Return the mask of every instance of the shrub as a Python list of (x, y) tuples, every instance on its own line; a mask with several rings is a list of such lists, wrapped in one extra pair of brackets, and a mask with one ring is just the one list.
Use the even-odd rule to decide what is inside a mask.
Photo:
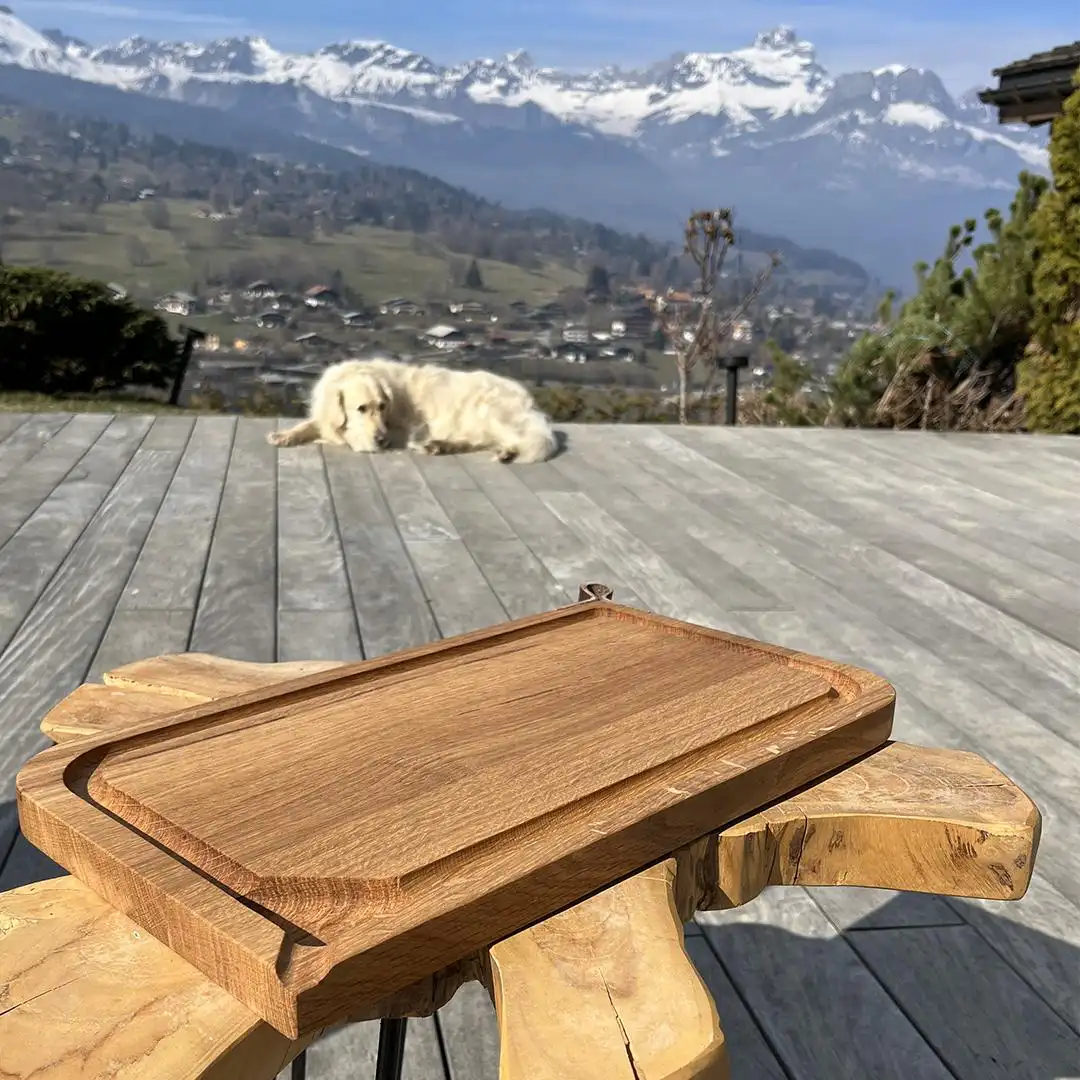
[(0, 389), (55, 394), (93, 393), (118, 389), (130, 384), (167, 388), (179, 370), (179, 350), (162, 319), (128, 301), (115, 298), (102, 283), (47, 269), (31, 267), (0, 267)]
[(1018, 369), (1018, 388), (1024, 400), (1025, 423), (1029, 430), (1071, 434), (1080, 433), (1080, 70), (1074, 79), (1075, 90), (1065, 103), (1062, 114), (1055, 120), (1050, 147), (1053, 188), (1041, 200), (1031, 222), (1039, 255), (1033, 276), (1034, 304), (1031, 342)]

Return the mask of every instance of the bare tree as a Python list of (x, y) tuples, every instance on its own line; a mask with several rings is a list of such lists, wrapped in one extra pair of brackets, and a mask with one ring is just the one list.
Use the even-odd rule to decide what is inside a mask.
[(688, 401), (690, 374), (700, 361), (714, 361), (737, 321), (741, 320), (763, 290), (781, 260), (777, 252), (772, 253), (767, 267), (759, 273), (747, 293), (726, 310), (718, 309), (715, 295), (716, 285), (729, 250), (737, 243), (732, 225), (733, 211), (728, 208), (692, 212), (688, 220), (685, 235), (685, 252), (693, 261), (697, 269), (696, 293), (691, 303), (675, 303), (671, 287), (653, 301), (663, 335), (674, 351), (679, 379), (679, 423), (688, 423)]

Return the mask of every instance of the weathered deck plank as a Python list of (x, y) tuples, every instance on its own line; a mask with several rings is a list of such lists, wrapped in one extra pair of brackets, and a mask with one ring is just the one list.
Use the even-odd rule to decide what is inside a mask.
[[(31, 505), (36, 506), (0, 549), (0, 651), (8, 644), (46, 586), (131, 459), (146, 434), (149, 422), (119, 423), (109, 430), (107, 439), (102, 433), (102, 426), (79, 431), (77, 441), (67, 440), (78, 417), (38, 457), (50, 459), (43, 470), (24, 477), (19, 492), (4, 492), (16, 503), (21, 493), (29, 496), (17, 513)], [(22, 468), (25, 474), (44, 462), (37, 460)], [(0, 484), (17, 479), (12, 475), (0, 479)], [(62, 449), (58, 446), (62, 439), (66, 444)]]
[[(0, 801), (12, 798), (15, 771), (30, 753), (45, 744), (36, 723), (46, 709), (82, 682), (129, 573), (139, 553), (179, 459), (177, 453), (137, 449), (117, 479), (114, 471), (116, 458), (96, 460), (77, 476), (70, 475), (59, 487), (86, 485), (95, 501), (103, 485), (114, 484), (0, 656)], [(131, 430), (140, 440), (150, 422), (131, 422)], [(130, 444), (122, 440), (115, 453), (121, 457), (130, 454)]]
[(0, 413), (0, 444), (12, 433), (30, 419), (30, 414), (10, 412)]
[(294, 450), (280, 452), (278, 462), (278, 559), (277, 619), (278, 623), (278, 659), (283, 661), (301, 659), (358, 659), (362, 657), (359, 632), (335, 509), (320, 447), (305, 452)]
[(432, 611), (368, 457), (323, 448), (341, 538), (345, 562), (359, 626), (363, 655), (370, 658), (426, 643), (439, 637)]
[(103, 672), (140, 657), (156, 645), (158, 651), (185, 651), (190, 637), (218, 511), (235, 428), (235, 419), (223, 417), (200, 417), (191, 428), (161, 422), (184, 418), (160, 417), (146, 437), (158, 449), (184, 452), (151, 530), (140, 553), (88, 673), (89, 681), (100, 681)]
[(0, 444), (0, 477), (17, 475), (19, 468), (36, 455), (72, 418), (70, 414), (57, 413), (31, 416), (23, 423), (17, 426)]
[(734, 984), (748, 1004), (790, 1075), (825, 1079), (829, 1077), (873, 1077), (877, 1080), (945, 1080), (952, 1075), (920, 1034), (854, 952), (846, 938), (834, 928), (803, 890), (773, 890), (769, 890), (747, 907), (728, 912), (701, 913), (698, 918)]
[[(896, 673), (901, 664), (912, 670), (910, 686), (923, 682), (922, 694), (930, 700), (941, 682), (933, 677), (941, 670), (960, 692), (981, 693), (973, 684), (957, 684), (949, 668), (927, 653), (931, 668), (911, 667), (906, 655), (913, 646), (890, 650), (882, 661), (881, 627), (833, 590), (844, 583), (828, 570), (836, 547), (830, 542), (820, 545), (792, 543), (788, 535), (792, 509), (787, 503), (763, 519), (742, 517), (743, 506), (738, 495), (741, 477), (727, 475), (723, 485), (709, 468), (681, 477), (631, 447), (619, 446), (623, 468), (616, 474), (649, 501), (663, 519), (678, 519), (689, 532), (718, 555), (731, 558), (751, 576), (768, 574), (776, 589), (802, 609), (794, 613), (740, 614), (753, 634), (785, 644), (877, 667), (899, 683)], [(900, 897), (868, 922), (859, 917), (882, 904), (879, 898), (857, 891), (831, 893), (824, 904), (838, 926), (909, 925), (956, 921), (953, 909), (932, 898)], [(987, 715), (954, 694), (953, 700), (972, 722), (965, 732), (949, 733), (943, 718), (920, 708), (917, 719), (911, 714), (913, 698), (905, 699), (901, 685), (900, 733), (917, 741), (970, 746), (984, 751), (997, 734), (997, 723), (984, 725), (995, 730), (988, 735), (978, 717)], [(1012, 774), (1017, 775), (1016, 758), (1025, 758), (1030, 787), (1043, 755), (1061, 747), (1049, 747), (1032, 755), (1029, 740), (1021, 738), (1000, 755), (1012, 761)], [(1059, 858), (1057, 882), (1074, 882), (1080, 869), (1068, 846), (1050, 838), (1044, 842)], [(1060, 827), (1067, 832), (1073, 820), (1074, 807), (1061, 807)], [(759, 508), (766, 491), (742, 492), (747, 502)], [(964, 971), (956, 967), (951, 985), (961, 991)], [(1073, 769), (1069, 769), (1063, 781), (1076, 783)], [(837, 572), (846, 576), (851, 568), (841, 563)], [(1031, 730), (1030, 721), (1024, 716), (1017, 721)], [(895, 605), (895, 593), (885, 590), (885, 596)], [(950, 639), (947, 635), (941, 646), (944, 656)], [(678, 488), (684, 497), (673, 496), (670, 487)]]
[(451, 636), (498, 623), (506, 618), (506, 612), (444, 509), (426, 484), (414, 458), (404, 455), (378, 455), (372, 460), (383, 493), (419, 578), (442, 636)]
[[(0, 417), (0, 887), (56, 871), (16, 834), (10, 786), (16, 767), (41, 742), (36, 726), (42, 712), (93, 669), (184, 647), (248, 659), (372, 656), (567, 602), (584, 579), (610, 583), (621, 600), (873, 667), (899, 687), (897, 734), (913, 741), (976, 748), (1024, 785), (1046, 812), (1043, 848), (1029, 896), (1017, 905), (983, 904), (863, 890), (777, 890), (739, 912), (702, 915), (687, 944), (720, 1006), (737, 1080), (860, 1080), (864, 1077), (1045, 1078), (1077, 1074), (1080, 1009), (1080, 861), (1071, 837), (1080, 824), (1080, 731), (1074, 706), (1080, 683), (1080, 499), (1069, 486), (1080, 474), (1080, 455), (1067, 440), (862, 432), (590, 427), (571, 430), (567, 455), (540, 466), (499, 466), (480, 456), (445, 459), (357, 455), (327, 447), (279, 452), (264, 442), (275, 421), (88, 416)], [(483, 990), (473, 985), (430, 1020), (411, 1023), (405, 1073), (414, 1080), (496, 1080), (498, 1047), (493, 1010)], [(373, 1068), (378, 1025), (366, 1024), (331, 1032), (310, 1051), (310, 1080), (362, 1075)]]
[(75, 417), (42, 446), (31, 458), (8, 468), (0, 461), (0, 544), (5, 543), (52, 493), (57, 484), (77, 463), (112, 421), (111, 415), (89, 415)]
[(621, 601), (631, 606), (643, 606), (643, 602), (611, 565), (603, 561), (581, 543), (580, 538), (549, 510), (530, 487), (522, 480), (519, 472), (512, 469), (494, 469), (469, 457), (463, 457), (462, 465), (477, 485), (497, 507), (502, 516), (540, 561), (566, 595), (576, 599), (576, 589), (581, 583), (597, 581), (609, 584), (616, 592)]
[(190, 649), (255, 662), (273, 662), (277, 657), (277, 453), (265, 438), (275, 425), (273, 421), (251, 420), (238, 424), (190, 642)]
[[(806, 567), (897, 629), (921, 641), (931, 639), (947, 644), (951, 663), (975, 677), (1008, 702), (1024, 710), (1066, 740), (1080, 746), (1080, 731), (1071, 719), (1073, 697), (1080, 685), (1077, 650), (883, 549), (851, 535), (851, 530), (833, 524), (832, 518), (842, 513), (841, 501), (829, 497), (820, 483), (799, 476), (793, 465), (785, 471), (774, 462), (763, 462), (724, 446), (722, 438), (701, 444), (703, 454), (752, 484), (771, 508), (783, 504), (785, 525), (792, 542), (803, 539), (815, 554), (826, 551), (843, 558), (828, 565), (819, 557)], [(830, 469), (830, 485), (842, 491), (853, 476), (835, 466)], [(899, 594), (913, 603), (896, 606), (893, 599)]]
[[(1080, 632), (1075, 613), (1080, 604), (1080, 585), (1076, 585), (1074, 566), (1066, 561), (1056, 576), (1029, 565), (1026, 556), (1031, 549), (1024, 549), (1017, 558), (1002, 554), (978, 542), (978, 534), (968, 536), (948, 530), (917, 515), (926, 511), (920, 500), (913, 500), (900, 478), (886, 477), (878, 470), (870, 472), (852, 467), (850, 454), (844, 455), (840, 447), (814, 445), (815, 459), (830, 462), (842, 473), (842, 484), (833, 483), (823, 492), (822, 476), (807, 478), (808, 487), (833, 499), (828, 519), (856, 535), (1040, 630), (1076, 647), (1080, 644)], [(802, 444), (781, 434), (770, 447), (770, 456), (797, 462), (806, 451)]]
[(458, 459), (451, 457), (430, 457), (417, 460), (421, 473), (501, 605), (511, 618), (524, 617), (576, 600), (576, 592), (572, 595), (556, 581), (502, 515), (487, 494), (480, 490)]
[[(854, 934), (849, 939), (853, 947), (955, 1075), (984, 1077), (988, 1080), (1037, 1080), (1075, 1075), (1080, 1067), (1080, 1036), (1068, 1027), (990, 948), (986, 942), (972, 927), (927, 927)], [(966, 971), (965, 992), (958, 995), (954, 974), (957, 965)], [(912, 955), (920, 957), (918, 969), (911, 964)]]

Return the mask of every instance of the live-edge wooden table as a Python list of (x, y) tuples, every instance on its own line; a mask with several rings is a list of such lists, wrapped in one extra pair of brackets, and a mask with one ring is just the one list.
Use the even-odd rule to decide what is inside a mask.
[[(998, 900), (1020, 899), (1027, 889), (1039, 840), (1040, 814), (1030, 800), (996, 768), (975, 754), (891, 743), (826, 778), (672, 854), (669, 858), (402, 991), (357, 1020), (380, 1018), (379, 1079), (400, 1076), (406, 1017), (433, 1014), (468, 980), (482, 981), (495, 1001), (500, 1033), (500, 1076), (505, 1080), (727, 1079), (729, 1063), (716, 1007), (684, 948), (682, 924), (697, 910), (732, 908), (749, 902), (768, 885), (848, 885)], [(270, 1080), (291, 1061), (293, 1078), (304, 1076), (305, 1049), (314, 1036), (289, 1040), (72, 877), (61, 877), (0, 894), (0, 1076), (14, 1080)], [(43, 718), (41, 729), (59, 743), (338, 666), (329, 662), (253, 664), (193, 653), (145, 659), (106, 673), (103, 685), (83, 684)], [(604, 585), (582, 586), (581, 600), (611, 598)]]

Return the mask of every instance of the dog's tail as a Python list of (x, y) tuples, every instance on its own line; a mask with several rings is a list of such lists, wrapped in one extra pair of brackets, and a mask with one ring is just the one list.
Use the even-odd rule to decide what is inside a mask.
[(518, 463), (533, 463), (545, 461), (554, 455), (559, 447), (559, 441), (547, 417), (536, 409), (527, 415), (518, 442), (515, 459)]

